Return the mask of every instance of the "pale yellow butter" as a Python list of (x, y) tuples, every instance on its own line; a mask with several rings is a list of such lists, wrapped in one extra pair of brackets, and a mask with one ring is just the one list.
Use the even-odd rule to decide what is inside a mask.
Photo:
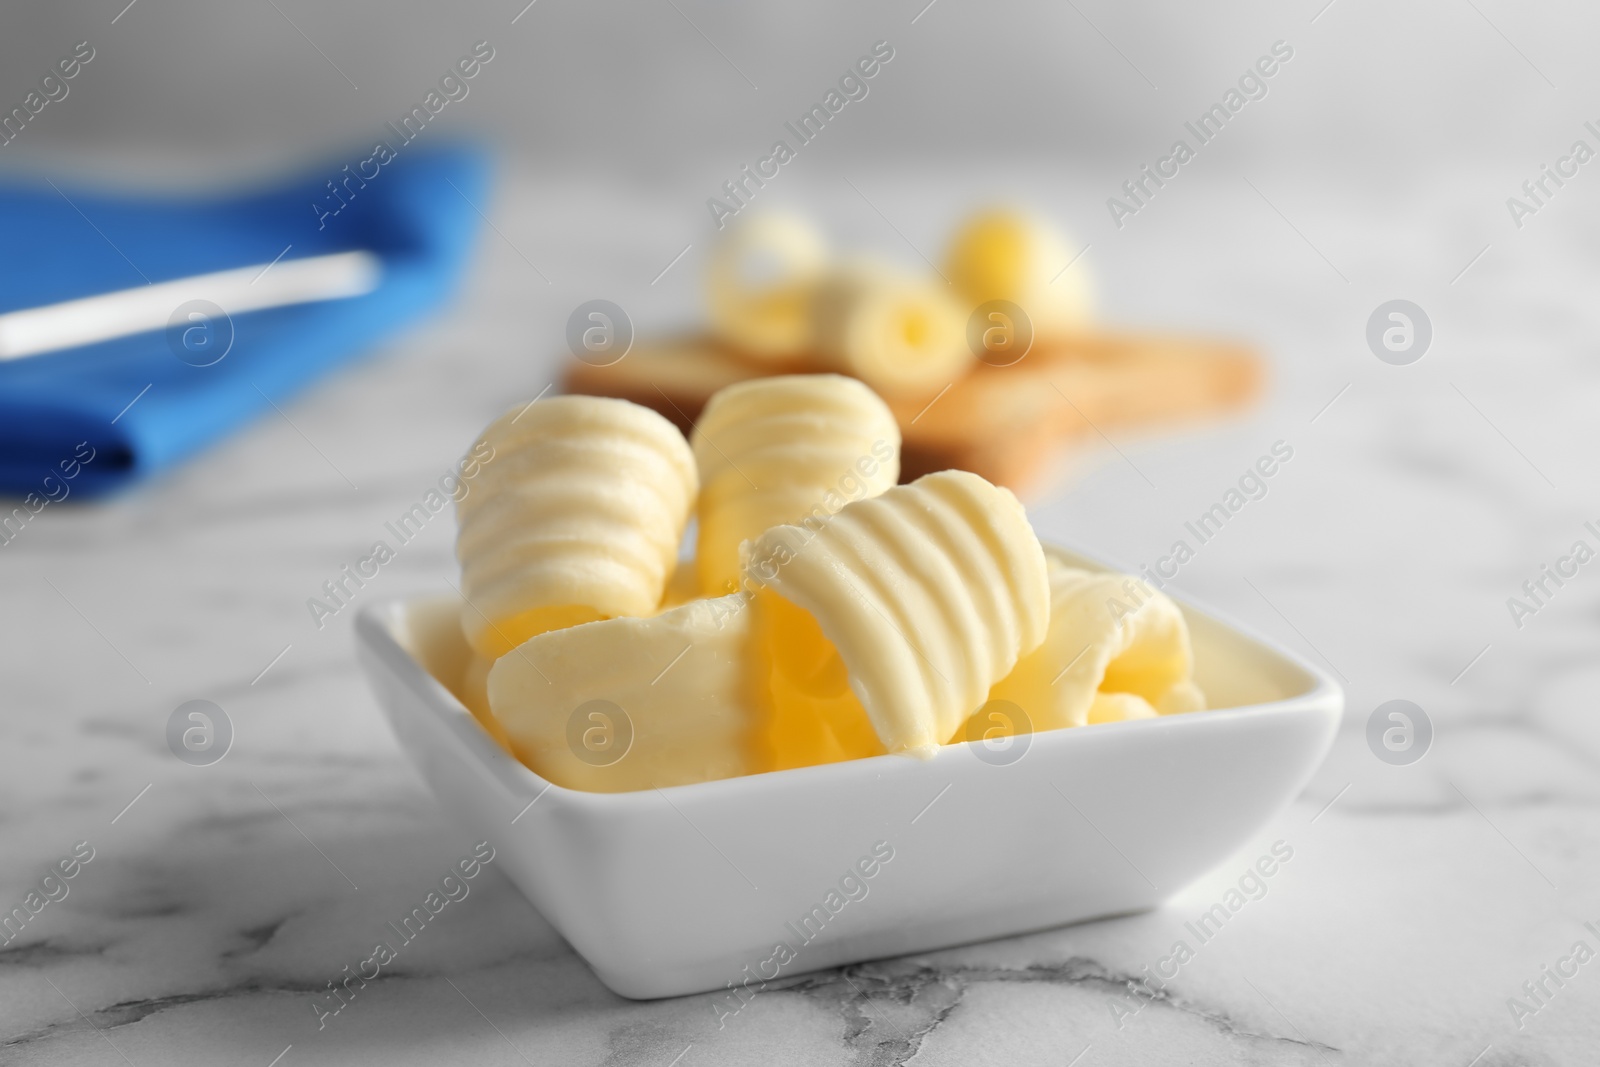
[(789, 215), (767, 214), (739, 221), (711, 252), (708, 279), (709, 306), (713, 328), (749, 358), (764, 360), (788, 360), (802, 354), (812, 346), (812, 300), (817, 282), (826, 267), (828, 252), (820, 233), (804, 221)]
[(456, 691), (458, 698), (491, 737), (507, 751), (511, 751), (510, 740), (503, 727), (494, 716), (488, 702), (487, 680), (494, 661), (470, 652), (469, 657)]
[(1077, 250), (1041, 219), (1015, 211), (996, 209), (974, 214), (954, 236), (946, 256), (944, 274), (972, 308), (998, 299), (1010, 302), (1023, 309), (1038, 336), (1069, 334), (1084, 328), (1091, 320), (1092, 294), (1088, 270)]
[(548, 780), (569, 788), (603, 792), (639, 790), (731, 777), (766, 769), (767, 761), (757, 709), (761, 706), (748, 595), (694, 601), (647, 618), (616, 618), (538, 634), (499, 659), (488, 674), (488, 702), (518, 758)]
[[(1010, 492), (968, 472), (944, 471), (844, 507), (837, 515), (812, 527), (787, 525), (770, 529), (752, 544), (745, 579), (807, 613), (843, 668), (851, 690), (887, 751), (932, 755), (985, 700), (992, 686), (1044, 640), (1049, 616), (1049, 588), (1043, 552), (1020, 504)], [(822, 654), (809, 674), (823, 679), (836, 670)]]
[(1052, 556), (1049, 560), (1050, 620), (1046, 641), (1019, 662), (1013, 671), (993, 688), (990, 698), (1009, 701), (1022, 709), (1035, 731), (1204, 709), (1204, 697), (1192, 679), (1192, 655), (1187, 626), (1176, 603), (1141, 580), (1120, 574), (1090, 572), (1069, 566)]
[(869, 388), (855, 379), (828, 374), (766, 377), (724, 388), (712, 397), (698, 420), (691, 439), (700, 479), (696, 565), (703, 595), (722, 595), (738, 588), (741, 545), (775, 525), (829, 516), (849, 502), (878, 495), (898, 481), (900, 430), (887, 405)]
[(513, 408), (484, 431), (481, 440), (494, 447), (494, 461), (484, 464), (474, 491), (459, 501), (457, 554), (462, 566), (463, 630), (477, 654), (494, 660), (534, 634), (604, 618), (653, 614), (660, 605), (699, 486), (694, 457), (680, 431), (656, 412), (624, 400), (584, 396), (560, 396)]
[(966, 336), (968, 312), (939, 278), (927, 278), (884, 265), (862, 261), (843, 266), (830, 274), (819, 290), (816, 301), (816, 358), (826, 367), (856, 376), (883, 392), (932, 391), (946, 387), (968, 371), (975, 358)]

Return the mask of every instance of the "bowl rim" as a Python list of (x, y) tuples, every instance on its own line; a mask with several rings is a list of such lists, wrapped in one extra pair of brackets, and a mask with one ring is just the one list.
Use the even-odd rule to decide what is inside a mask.
[[(907, 754), (886, 754), (832, 763), (762, 772), (709, 781), (611, 793), (572, 789), (553, 783), (510, 755), (484, 730), (470, 710), (400, 642), (395, 630), (403, 614), (426, 602), (447, 599), (450, 592), (391, 597), (362, 606), (354, 622), (358, 640), (380, 656), (414, 692), (424, 694), (431, 713), (438, 717), (459, 745), (485, 765), (486, 772), (516, 794), (534, 794), (537, 801), (549, 793), (560, 806), (602, 813), (653, 802), (655, 792), (695, 803), (722, 799), (720, 794), (753, 794), (786, 788), (798, 776), (814, 777), (820, 787), (832, 776), (900, 774), (932, 763)], [(1201, 616), (1275, 655), (1310, 678), (1312, 684), (1303, 691), (1273, 701), (1149, 719), (1096, 724), (1092, 733), (1066, 728), (1033, 732), (1029, 745), (1050, 748), (1087, 743), (1132, 730), (1183, 730), (1197, 723), (1236, 723), (1297, 711), (1340, 713), (1344, 690), (1327, 672), (1298, 653), (1224, 614), (1182, 595), (1166, 593), (1186, 613)], [(1061, 553), (1098, 570), (1137, 575), (1072, 548), (1045, 543), (1046, 550)], [(978, 745), (982, 741), (949, 742), (941, 748)]]

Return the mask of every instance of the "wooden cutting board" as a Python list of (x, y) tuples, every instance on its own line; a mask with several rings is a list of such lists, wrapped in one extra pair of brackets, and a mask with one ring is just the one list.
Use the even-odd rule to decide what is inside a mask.
[[(1114, 430), (1149, 429), (1220, 414), (1247, 406), (1261, 388), (1262, 363), (1251, 349), (1237, 344), (1158, 335), (1095, 333), (1038, 342), (1022, 360), (1004, 367), (975, 362), (970, 372), (945, 386), (922, 392), (885, 396), (903, 431), (902, 481), (948, 468), (966, 469), (1023, 494), (1031, 487), (1050, 459), (1065, 447), (1102, 445)], [(656, 410), (688, 433), (709, 397), (724, 386), (758, 376), (814, 370), (806, 361), (780, 364), (751, 362), (707, 336), (689, 336), (635, 347), (622, 360), (603, 368), (574, 360), (565, 377), (568, 392), (624, 398)]]

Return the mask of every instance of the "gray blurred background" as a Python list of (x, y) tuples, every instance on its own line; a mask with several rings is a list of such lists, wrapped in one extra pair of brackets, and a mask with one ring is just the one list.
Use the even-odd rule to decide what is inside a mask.
[[(1517, 231), (1504, 201), (1579, 136), (1596, 78), (1588, 51), (1600, 19), (1589, 5), (1459, 0), (1388, 6), (1364, 0), (1221, 4), (924, 0), (779, 6), (680, 0), (317, 4), (294, 0), (219, 5), (186, 0), (112, 0), (99, 4), (11, 4), (0, 37), (0, 104), (9, 109), (80, 39), (97, 50), (65, 101), (53, 104), (0, 152), (0, 170), (79, 166), (104, 182), (190, 185), (261, 178), (311, 159), (357, 160), (479, 39), (497, 56), (423, 136), (483, 138), (498, 147), (513, 173), (536, 176), (550, 192), (545, 215), (583, 216), (598, 254), (626, 231), (624, 202), (650, 200), (665, 263), (679, 247), (713, 234), (705, 202), (743, 164), (752, 163), (878, 39), (895, 48), (894, 59), (760, 199), (812, 209), (843, 189), (837, 233), (882, 237), (911, 262), (936, 255), (955, 213), (978, 199), (1015, 198), (1041, 204), (1095, 253), (1086, 261), (1104, 278), (1103, 303), (1114, 315), (1164, 316), (1139, 294), (1143, 272), (1158, 268), (1152, 230), (1212, 219), (1217, 240), (1238, 239), (1240, 220), (1217, 214), (1218, 196), (1198, 191), (1209, 182), (1256, 201), (1247, 218), (1293, 229), (1343, 278), (1383, 278), (1396, 242), (1425, 239), (1462, 266), (1489, 243), (1541, 254), (1557, 226), (1591, 225), (1570, 208), (1590, 191), (1563, 189), (1563, 219)], [(1281, 39), (1295, 55), (1140, 217), (1114, 228), (1105, 203)], [(559, 287), (616, 286), (615, 272), (546, 262), (519, 240), (520, 252)], [(894, 202), (926, 207), (938, 226), (921, 226)], [(869, 188), (860, 178), (868, 169), (907, 177)], [(1307, 230), (1310, 213), (1341, 218), (1336, 228)], [(647, 318), (657, 290), (637, 297)]]
[(180, 154), (238, 167), (361, 144), (417, 98), (475, 39), (489, 40), (498, 55), (450, 125), (482, 132), (541, 167), (653, 180), (681, 176), (694, 191), (751, 156), (877, 39), (889, 39), (897, 56), (865, 106), (829, 133), (811, 168), (839, 165), (845, 158), (958, 162), (1038, 157), (1101, 175), (1112, 185), (1171, 141), (1180, 122), (1203, 111), (1276, 39), (1292, 44), (1296, 57), (1208, 165), (1222, 168), (1250, 158), (1336, 170), (1352, 195), (1382, 200), (1416, 193), (1404, 175), (1448, 165), (1486, 164), (1486, 197), (1517, 182), (1587, 117), (1583, 103), (1596, 82), (1590, 50), (1598, 20), (1592, 6), (1571, 1), (1534, 5), (1496, 0), (1445, 0), (1399, 5), (1350, 0), (1285, 3), (1069, 2), (880, 0), (782, 5), (675, 0), (418, 3), (158, 0), (8, 4), (0, 44), (0, 101), (19, 99), (59, 54), (88, 39), (99, 53), (70, 100), (26, 133), (29, 150), (121, 149)]

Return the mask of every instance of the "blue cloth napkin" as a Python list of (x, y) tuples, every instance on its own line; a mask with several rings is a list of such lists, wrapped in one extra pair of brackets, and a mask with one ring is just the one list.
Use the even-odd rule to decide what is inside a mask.
[[(165, 332), (153, 332), (0, 363), (0, 495), (46, 494), (43, 479), (78, 466), (70, 490), (88, 495), (113, 489), (168, 467), (292, 395), (318, 376), (348, 361), (444, 300), (462, 267), (480, 219), (475, 208), (486, 186), (487, 168), (482, 152), (465, 147), (402, 151), (361, 186), (332, 164), (270, 189), (225, 198), (189, 199), (111, 196), (58, 184), (0, 186), (0, 311), (16, 310), (208, 272), (357, 249), (379, 256), (383, 268), (377, 289), (361, 296), (231, 315), (234, 338), (226, 357), (207, 367), (177, 358)], [(332, 180), (345, 196), (342, 208), (328, 186)], [(92, 448), (93, 461), (77, 465)]]

